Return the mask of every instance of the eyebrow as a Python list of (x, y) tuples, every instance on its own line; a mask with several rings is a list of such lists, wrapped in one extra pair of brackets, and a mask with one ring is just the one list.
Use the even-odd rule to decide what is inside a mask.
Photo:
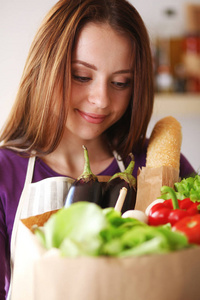
[[(75, 60), (71, 62), (73, 63), (71, 64), (75, 63), (83, 65), (87, 67), (88, 68), (92, 69), (96, 71), (97, 69), (97, 67), (95, 65), (87, 63), (87, 62), (80, 60)], [(134, 72), (130, 69), (123, 69), (125, 70), (120, 70), (113, 73), (114, 74), (121, 74), (132, 73)]]
[(90, 64), (84, 61), (78, 60), (76, 60), (71, 62), (73, 63), (71, 64), (75, 63), (83, 65), (91, 69), (96, 70), (97, 70), (96, 66), (92, 64)]

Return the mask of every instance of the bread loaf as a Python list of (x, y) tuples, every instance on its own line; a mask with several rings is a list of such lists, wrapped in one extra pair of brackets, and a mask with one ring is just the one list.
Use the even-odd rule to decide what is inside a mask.
[(158, 121), (155, 125), (151, 134), (147, 151), (146, 163), (146, 167), (154, 168), (164, 166), (170, 166), (178, 170), (179, 170), (180, 166), (180, 155), (182, 139), (182, 132), (180, 123), (172, 116), (168, 116)]

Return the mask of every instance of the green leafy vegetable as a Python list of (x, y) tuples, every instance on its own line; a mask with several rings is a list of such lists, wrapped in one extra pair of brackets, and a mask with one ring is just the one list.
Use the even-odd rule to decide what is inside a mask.
[[(179, 200), (182, 200), (186, 198), (190, 198), (192, 201), (196, 202), (200, 202), (200, 175), (196, 175), (195, 177), (190, 177), (182, 179), (181, 181), (174, 184), (175, 188), (176, 195)], [(170, 194), (168, 193), (165, 194), (160, 196), (165, 200), (168, 199), (170, 199)]]
[(60, 248), (62, 253), (66, 255), (72, 256), (84, 253), (90, 255), (95, 255), (97, 250), (101, 243), (99, 236), (99, 232), (108, 225), (105, 217), (102, 213), (102, 209), (97, 205), (93, 203), (83, 202), (77, 202), (69, 207), (61, 210), (51, 216), (44, 226), (35, 229), (35, 233), (38, 237), (42, 243), (45, 248), (49, 249), (54, 247), (56, 248)]
[(77, 202), (67, 208), (63, 208), (49, 218), (43, 227), (37, 227), (34, 232), (45, 248), (49, 249), (54, 247), (59, 248), (62, 255), (71, 257), (82, 256), (111, 256), (122, 257), (134, 255), (139, 255), (161, 253), (178, 250), (189, 246), (186, 236), (180, 233), (171, 231), (170, 225), (153, 227), (132, 218), (122, 218), (120, 213), (111, 208), (102, 209), (96, 204), (88, 202)]

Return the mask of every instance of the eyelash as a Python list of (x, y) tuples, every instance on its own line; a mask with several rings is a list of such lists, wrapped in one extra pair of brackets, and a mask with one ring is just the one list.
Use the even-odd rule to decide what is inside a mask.
[(126, 88), (126, 87), (130, 86), (130, 80), (128, 80), (124, 82), (118, 82), (114, 81), (110, 82), (114, 85), (116, 85), (114, 86), (120, 89)]
[[(131, 81), (129, 78), (127, 81), (123, 82), (112, 81), (111, 84), (115, 86), (115, 88), (119, 89), (123, 89), (130, 86)], [(82, 76), (74, 75), (72, 76), (74, 80), (79, 82), (82, 83), (86, 83), (92, 80), (90, 77)]]
[(78, 81), (83, 83), (88, 82), (92, 79), (91, 78), (83, 76), (73, 75), (74, 80)]

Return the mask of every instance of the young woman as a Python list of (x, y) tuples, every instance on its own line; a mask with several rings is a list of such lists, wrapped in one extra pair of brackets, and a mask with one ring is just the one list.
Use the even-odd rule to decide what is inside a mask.
[[(148, 35), (143, 22), (137, 11), (126, 0), (61, 0), (53, 7), (44, 20), (32, 44), (14, 106), (0, 137), (2, 144), (0, 152), (0, 261), (1, 265), (0, 280), (0, 299), (5, 299), (7, 294), (10, 281), (10, 257), (14, 261), (15, 238), (19, 219), (62, 207), (64, 199), (73, 180), (83, 172), (84, 159), (82, 145), (88, 148), (92, 172), (99, 175), (112, 175), (128, 164), (128, 153), (132, 152), (135, 156), (135, 164), (134, 175), (136, 177), (138, 167), (145, 166), (146, 149), (147, 145), (146, 132), (153, 109), (153, 92), (154, 92), (151, 54)], [(185, 158), (181, 155), (180, 176), (186, 176), (194, 171)]]

